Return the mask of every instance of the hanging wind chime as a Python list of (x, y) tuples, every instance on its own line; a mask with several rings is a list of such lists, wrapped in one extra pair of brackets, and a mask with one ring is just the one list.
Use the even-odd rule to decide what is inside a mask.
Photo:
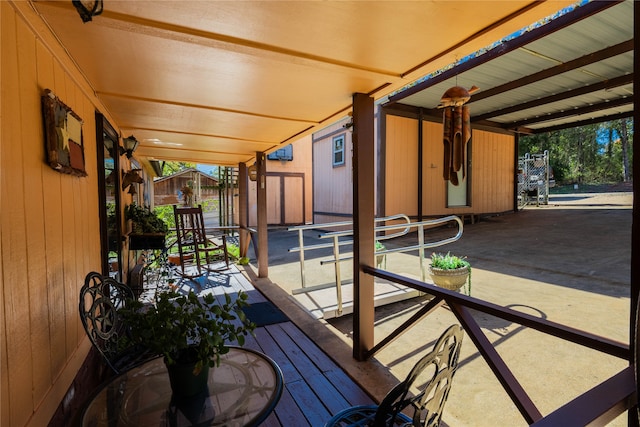
[(454, 86), (446, 91), (441, 98), (438, 108), (444, 108), (443, 119), (443, 126), (444, 132), (443, 136), (444, 152), (443, 176), (446, 181), (451, 181), (452, 184), (457, 186), (459, 182), (458, 172), (460, 172), (463, 180), (466, 175), (466, 160), (467, 144), (471, 138), (470, 112), (468, 106), (463, 105), (470, 100), (471, 95), (479, 89), (475, 85), (468, 90), (460, 86)]

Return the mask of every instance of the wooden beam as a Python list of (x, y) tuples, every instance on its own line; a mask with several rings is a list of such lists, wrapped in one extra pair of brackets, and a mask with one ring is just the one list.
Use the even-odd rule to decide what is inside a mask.
[(267, 217), (267, 203), (266, 180), (266, 171), (265, 156), (264, 152), (256, 152), (257, 182), (257, 223), (258, 245), (258, 277), (263, 278), (268, 278), (268, 240)]
[(375, 158), (374, 119), (374, 101), (372, 97), (361, 93), (354, 93), (353, 98), (353, 184), (354, 188), (353, 195), (354, 263), (354, 313), (353, 318), (354, 342), (353, 353), (356, 360), (365, 360), (368, 352), (374, 345), (374, 277), (363, 272), (363, 266), (373, 267), (375, 264), (374, 257), (375, 235), (374, 231), (375, 185), (374, 163)]
[(432, 77), (396, 94), (391, 96), (385, 106), (389, 106), (400, 101), (405, 98), (446, 80), (457, 76), (465, 72), (541, 38), (575, 23), (594, 14), (598, 13), (621, 2), (622, 0), (617, 1), (605, 2), (591, 2), (584, 5), (571, 12), (557, 18), (547, 24), (527, 32), (513, 39), (502, 43), (499, 49), (493, 49), (479, 56), (470, 59), (436, 76)]
[[(633, 82), (634, 78), (634, 74), (628, 74), (594, 84), (585, 86), (581, 86), (577, 88), (556, 94), (540, 98), (534, 100), (478, 115), (472, 118), (472, 122), (476, 121), (480, 121), (507, 114), (555, 102), (574, 97), (628, 84)], [(504, 126), (518, 126), (517, 122), (512, 124), (507, 124)]]
[(579, 58), (540, 71), (489, 89), (481, 91), (473, 96), (469, 104), (525, 86), (572, 70), (577, 69), (632, 50), (634, 41), (632, 39), (601, 50), (601, 51), (590, 53)]
[(246, 163), (240, 163), (239, 166), (238, 178), (239, 194), (239, 200), (238, 215), (239, 219), (238, 224), (240, 228), (239, 237), (239, 247), (240, 257), (248, 257), (248, 248), (250, 240), (250, 236), (247, 230), (248, 228), (248, 208), (249, 204), (248, 191), (248, 169)]

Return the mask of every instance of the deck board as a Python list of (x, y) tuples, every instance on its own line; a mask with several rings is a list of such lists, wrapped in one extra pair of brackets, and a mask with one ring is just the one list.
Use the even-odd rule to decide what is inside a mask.
[[(349, 406), (353, 405), (374, 403), (367, 393), (356, 383), (325, 353), (302, 331), (291, 321), (256, 327), (254, 336), (247, 336), (245, 347), (265, 353), (275, 361), (283, 372), (284, 382), (283, 394), (274, 411), (261, 425), (268, 427), (313, 426), (322, 426), (332, 415)], [(225, 293), (234, 296), (240, 289), (249, 295), (248, 302), (252, 304), (268, 301), (234, 265), (227, 274), (212, 276), (208, 279), (200, 279), (196, 281), (181, 280), (178, 288), (184, 292), (190, 289), (201, 294), (212, 292), (220, 302)]]

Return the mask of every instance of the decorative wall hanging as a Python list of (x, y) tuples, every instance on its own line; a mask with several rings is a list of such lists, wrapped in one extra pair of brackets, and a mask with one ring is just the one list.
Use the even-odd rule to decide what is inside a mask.
[(458, 172), (461, 171), (463, 180), (466, 175), (467, 161), (466, 163), (467, 144), (471, 138), (470, 112), (468, 106), (463, 105), (470, 99), (472, 93), (476, 92), (479, 89), (475, 86), (468, 90), (460, 86), (455, 86), (445, 91), (437, 108), (444, 108), (443, 119), (443, 134), (444, 152), (443, 175), (444, 179), (457, 186), (459, 183)]
[(77, 176), (86, 176), (82, 128), (83, 120), (53, 94), (52, 90), (46, 89), (41, 99), (42, 105), (47, 162), (52, 168), (60, 172)]
[[(129, 187), (129, 194), (136, 194), (135, 188), (134, 188), (133, 184), (140, 184), (144, 183), (144, 179), (138, 173), (141, 172), (141, 169), (133, 169), (126, 172), (122, 171), (122, 182), (121, 186), (123, 191)], [(134, 192), (131, 191), (132, 187)]]

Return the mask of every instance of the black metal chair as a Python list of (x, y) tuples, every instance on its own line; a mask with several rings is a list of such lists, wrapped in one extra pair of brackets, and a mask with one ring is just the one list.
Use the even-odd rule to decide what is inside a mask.
[(226, 244), (226, 236), (223, 234), (218, 237), (211, 235), (207, 235), (204, 224), (203, 212), (201, 206), (195, 207), (180, 207), (173, 205), (174, 211), (177, 244), (180, 258), (181, 275), (186, 278), (198, 277), (209, 272), (220, 272), (229, 268), (229, 257)]
[[(439, 425), (455, 372), (456, 372), (463, 335), (463, 329), (458, 325), (452, 325), (443, 333), (434, 346), (433, 350), (421, 359), (412, 369), (404, 381), (393, 388), (385, 397), (380, 405), (363, 405), (351, 407), (341, 411), (333, 417), (326, 423), (324, 427), (343, 426), (415, 426), (434, 427)], [(425, 384), (421, 391), (415, 396), (411, 394), (411, 389), (418, 378), (425, 380)], [(413, 412), (412, 418), (406, 415), (405, 411)]]
[(119, 374), (134, 366), (157, 356), (138, 345), (133, 345), (128, 335), (126, 326), (119, 315), (118, 310), (126, 305), (127, 300), (135, 298), (132, 290), (127, 286), (109, 277), (105, 277), (98, 272), (91, 272), (86, 277), (79, 296), (79, 311), (82, 323), (87, 334), (94, 346), (114, 373)]

